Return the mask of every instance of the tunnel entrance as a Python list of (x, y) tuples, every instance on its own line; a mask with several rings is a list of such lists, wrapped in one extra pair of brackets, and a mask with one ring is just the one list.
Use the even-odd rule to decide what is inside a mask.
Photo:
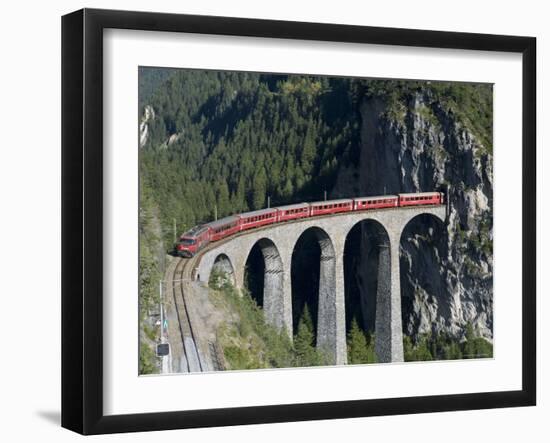
[[(389, 287), (388, 283), (390, 276), (389, 249), (389, 237), (384, 227), (378, 222), (374, 220), (364, 220), (353, 226), (346, 237), (344, 249), (344, 289), (346, 320), (346, 334), (348, 338), (348, 347), (359, 345), (369, 347), (370, 358), (364, 350), (353, 349), (355, 357), (347, 355), (349, 363), (367, 363), (373, 360), (374, 338), (376, 331), (377, 297), (389, 297)], [(365, 339), (359, 339), (357, 330), (350, 334), (354, 322)], [(349, 343), (351, 337), (355, 343)]]
[(447, 232), (443, 222), (435, 216), (430, 214), (420, 214), (409, 221), (402, 231), (400, 242), (400, 276), (403, 334), (415, 341), (421, 333), (437, 332), (432, 329), (440, 320), (452, 318), (450, 296), (446, 288), (446, 272), (442, 262), (447, 256)]

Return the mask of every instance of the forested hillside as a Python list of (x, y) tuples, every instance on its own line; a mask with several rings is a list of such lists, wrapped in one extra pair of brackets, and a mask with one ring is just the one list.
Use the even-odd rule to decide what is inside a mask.
[[(273, 204), (322, 198), (324, 190), (332, 190), (339, 164), (349, 161), (357, 148), (358, 120), (351, 92), (354, 85), (347, 78), (333, 81), (324, 78), (267, 76), (254, 74), (194, 71), (176, 71), (147, 103), (154, 109), (155, 117), (148, 122), (149, 137), (141, 156), (141, 177), (143, 186), (150, 188), (161, 209), (163, 225), (170, 227), (176, 219), (178, 233), (200, 222), (212, 220), (216, 210), (219, 217), (232, 213), (265, 207), (268, 194)], [(167, 230), (165, 241), (171, 240), (171, 230)]]
[[(331, 198), (386, 193), (429, 191), (451, 185), (451, 220), (443, 244), (428, 243), (428, 252), (420, 252), (424, 236), (404, 246), (402, 287), (404, 292), (404, 329), (412, 335), (432, 332), (430, 324), (437, 325), (433, 332), (447, 332), (456, 336), (465, 335), (465, 324), (470, 324), (485, 337), (492, 339), (492, 86), (485, 84), (380, 80), (193, 70), (140, 68), (140, 183), (146, 206), (158, 216), (159, 232), (166, 251), (174, 242), (174, 222), (178, 234), (197, 224), (230, 214), (265, 207), (269, 195), (272, 206), (295, 202), (321, 200), (325, 190)], [(414, 268), (413, 257), (420, 266), (434, 266), (432, 275)], [(445, 252), (444, 256), (434, 253), (436, 247)]]

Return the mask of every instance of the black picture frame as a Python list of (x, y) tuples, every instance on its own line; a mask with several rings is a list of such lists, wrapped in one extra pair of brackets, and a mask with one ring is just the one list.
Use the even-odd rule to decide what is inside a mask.
[[(173, 14), (84, 9), (62, 17), (62, 426), (83, 434), (94, 434), (296, 421), (524, 406), (536, 405), (536, 100), (536, 38), (525, 37), (401, 29)], [(102, 219), (103, 135), (103, 31), (108, 28), (224, 35), (361, 43), (431, 48), (446, 48), (517, 53), (522, 54), (522, 181), (523, 185), (522, 230), (522, 390), (493, 392), (299, 404), (283, 404), (262, 406), (105, 416), (103, 412), (103, 301), (102, 297), (103, 237)]]

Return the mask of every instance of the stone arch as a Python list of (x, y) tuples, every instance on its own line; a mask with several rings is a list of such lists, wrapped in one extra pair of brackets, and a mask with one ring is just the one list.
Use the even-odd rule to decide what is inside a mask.
[(217, 272), (221, 273), (228, 279), (230, 283), (234, 286), (236, 285), (235, 269), (229, 257), (225, 253), (221, 253), (216, 256), (214, 261), (210, 273), (211, 277), (213, 273)]
[(344, 290), (346, 329), (349, 333), (353, 319), (357, 321), (359, 327), (367, 334), (380, 336), (383, 331), (375, 331), (381, 328), (381, 312), (377, 312), (376, 308), (379, 300), (384, 300), (390, 296), (391, 285), (387, 284), (390, 277), (390, 263), (389, 256), (390, 236), (385, 226), (377, 220), (371, 218), (367, 218), (357, 222), (348, 230), (344, 240), (343, 260), (344, 268)]
[[(245, 283), (257, 285), (253, 288), (249, 288), (258, 305), (263, 308), (267, 321), (275, 326), (282, 327), (284, 322), (283, 307), (283, 281), (284, 275), (282, 258), (276, 245), (272, 240), (264, 237), (256, 241), (250, 249), (245, 262)], [(256, 279), (250, 278), (256, 276)]]
[(445, 222), (438, 216), (431, 213), (420, 213), (411, 218), (404, 225), (399, 237), (400, 259), (400, 277), (401, 299), (402, 325), (404, 335), (416, 338), (418, 333), (431, 332), (437, 332), (444, 322), (452, 316), (452, 298), (446, 288), (447, 277), (445, 268), (440, 265), (442, 260), (446, 259), (448, 246)]
[[(304, 307), (308, 302), (314, 305), (309, 307), (314, 326), (317, 347), (325, 350), (331, 358), (336, 359), (336, 336), (337, 329), (336, 320), (336, 271), (335, 248), (332, 240), (326, 231), (316, 225), (304, 230), (296, 241), (292, 250), (291, 267), (291, 282), (292, 290), (293, 330), (297, 333), (297, 326)], [(304, 300), (299, 298), (298, 288), (301, 284), (301, 290), (309, 291)], [(308, 277), (312, 279), (308, 282)]]

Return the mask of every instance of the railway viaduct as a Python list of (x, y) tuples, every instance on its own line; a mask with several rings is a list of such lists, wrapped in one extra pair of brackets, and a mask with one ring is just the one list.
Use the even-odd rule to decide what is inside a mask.
[(308, 230), (313, 231), (321, 249), (317, 321), (317, 346), (326, 350), (335, 364), (346, 364), (346, 322), (344, 288), (344, 251), (346, 239), (352, 228), (362, 221), (369, 220), (383, 229), (385, 239), (379, 246), (375, 328), (375, 350), (380, 362), (403, 362), (403, 342), (401, 301), (399, 248), (403, 230), (412, 219), (423, 214), (429, 214), (445, 222), (446, 205), (436, 206), (372, 210), (367, 213), (346, 213), (289, 222), (248, 231), (209, 247), (198, 255), (193, 277), (203, 282), (208, 282), (211, 272), (215, 269), (223, 270), (232, 278), (236, 288), (244, 287), (246, 261), (253, 247), (257, 244), (261, 249), (265, 264), (263, 306), (267, 321), (276, 326), (286, 328), (291, 338), (293, 333), (292, 308), (291, 267), (293, 250), (300, 236)]

